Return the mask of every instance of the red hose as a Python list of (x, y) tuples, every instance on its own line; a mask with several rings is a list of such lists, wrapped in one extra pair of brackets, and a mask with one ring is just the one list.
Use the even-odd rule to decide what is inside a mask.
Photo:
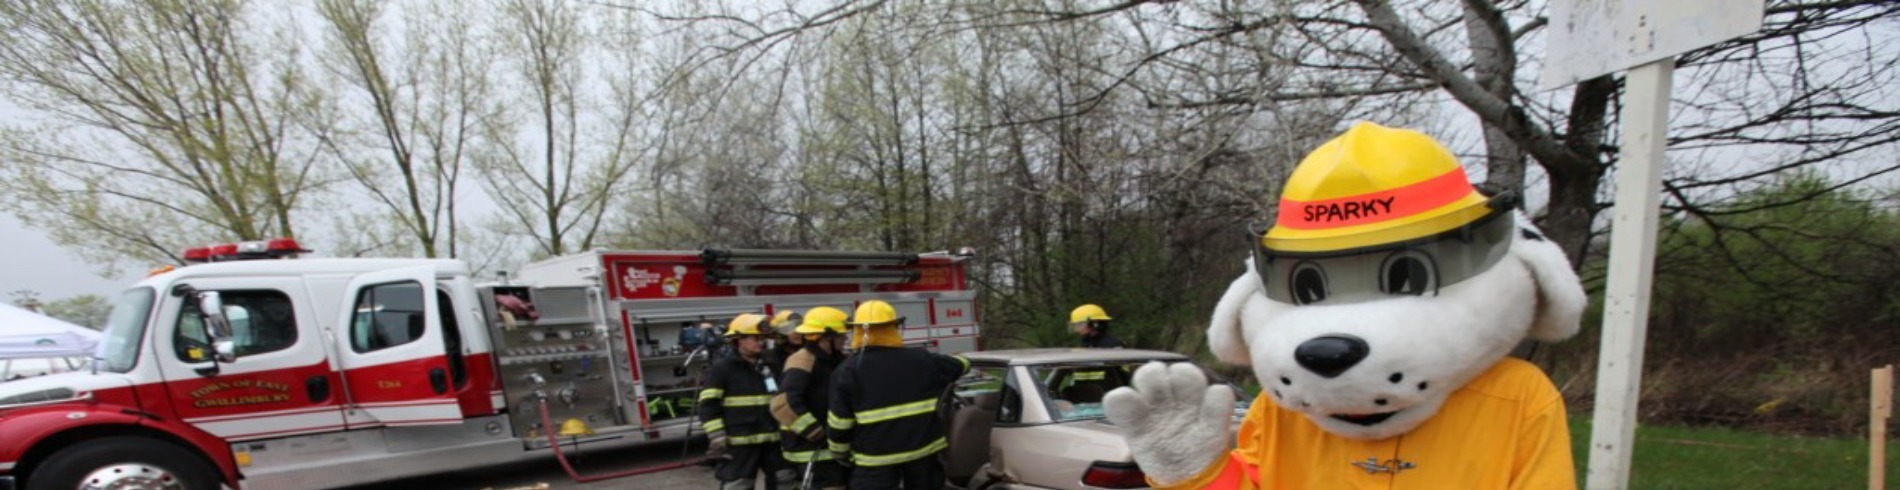
[(538, 401), (538, 408), (543, 429), (558, 462), (568, 475), (575, 481), (579, 483), (586, 483), (610, 479), (654, 473), (662, 471), (677, 469), (700, 464), (704, 458), (696, 458), (683, 461), (641, 468), (615, 473), (585, 476), (580, 475), (566, 458), (557, 439), (558, 435), (553, 426), (545, 399)]

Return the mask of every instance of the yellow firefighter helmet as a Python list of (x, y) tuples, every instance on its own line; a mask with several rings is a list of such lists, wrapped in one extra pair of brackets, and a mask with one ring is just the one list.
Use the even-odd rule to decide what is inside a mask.
[(1434, 236), (1472, 223), (1494, 212), (1485, 196), (1473, 188), (1454, 155), (1430, 137), (1415, 131), (1391, 128), (1361, 122), (1309, 153), (1289, 176), (1281, 197), (1274, 226), (1261, 237), (1260, 245), (1268, 251), (1291, 253), (1339, 252), (1381, 246)]
[(803, 321), (793, 332), (801, 334), (843, 333), (847, 331), (846, 322), (848, 318), (848, 314), (836, 308), (825, 306), (809, 309), (804, 316)]
[(1105, 311), (1102, 307), (1094, 304), (1084, 304), (1074, 309), (1070, 314), (1070, 324), (1076, 324), (1091, 321), (1104, 321), (1112, 319)]
[(788, 336), (793, 334), (796, 327), (800, 325), (802, 321), (801, 317), (793, 310), (787, 308), (776, 313), (772, 318), (771, 323), (772, 327), (778, 334)]
[(886, 302), (879, 300), (871, 300), (863, 303), (858, 306), (849, 324), (853, 326), (879, 326), (889, 324), (901, 323), (904, 319), (898, 316), (894, 308)]
[(767, 333), (765, 323), (767, 319), (764, 315), (752, 313), (738, 315), (730, 322), (725, 333), (725, 337), (734, 337), (744, 335), (761, 335)]

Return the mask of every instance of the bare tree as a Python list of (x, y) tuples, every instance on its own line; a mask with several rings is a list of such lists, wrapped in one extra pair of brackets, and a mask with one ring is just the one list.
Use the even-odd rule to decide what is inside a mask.
[(642, 177), (631, 189), (621, 215), (627, 224), (619, 228), (615, 242), (623, 246), (668, 248), (698, 246), (767, 247), (828, 247), (831, 237), (815, 232), (811, 197), (819, 194), (801, 186), (794, 133), (801, 133), (783, 100), (800, 77), (787, 71), (802, 69), (795, 55), (762, 61), (749, 71), (739, 59), (706, 64), (697, 55), (704, 39), (694, 36), (667, 36), (655, 42), (640, 60), (626, 59), (627, 65), (636, 66), (654, 83), (645, 98), (647, 129), (654, 134), (640, 169)]
[(412, 248), (427, 257), (457, 257), (459, 224), (456, 203), (464, 166), (482, 129), (498, 106), (487, 69), (492, 54), (475, 38), (471, 13), (462, 2), (434, 2), (411, 6), (397, 18), (387, 18), (389, 4), (380, 0), (319, 0), (317, 7), (328, 43), (322, 57), (349, 97), (340, 97), (342, 114), (312, 111), (310, 125), (340, 125), (322, 145), (410, 237), (404, 251)]
[[(1038, 1), (952, 4), (846, 2), (803, 13), (779, 12), (735, 22), (744, 9), (656, 13), (706, 48), (676, 50), (694, 55), (695, 94), (716, 93), (724, 87), (759, 87), (752, 73), (790, 77), (797, 133), (795, 182), (758, 185), (754, 192), (776, 196), (779, 209), (752, 216), (785, 215), (784, 224), (841, 247), (910, 250), (972, 244), (985, 252), (972, 276), (990, 292), (986, 313), (1003, 325), (1058, 325), (1057, 315), (1080, 301), (1113, 303), (1135, 323), (1157, 325), (1130, 333), (1149, 345), (1192, 348), (1197, 322), (1192, 292), (1230, 277), (1246, 241), (1212, 239), (1239, 235), (1240, 224), (1268, 203), (1267, 156), (1287, 153), (1288, 141), (1317, 139), (1339, 120), (1315, 117), (1296, 101), (1270, 111), (1237, 110), (1222, 106), (1166, 111), (1137, 91), (1103, 91), (1104, 87), (1201, 83), (1175, 72), (1122, 73), (1118, 67), (1144, 57), (1147, 38), (1130, 39), (1124, 19), (1085, 16), (1070, 22), (1043, 22)], [(991, 332), (1004, 342), (1057, 343), (1053, 329), (1005, 327)], [(1194, 61), (1211, 63), (1249, 52), (1232, 45), (1207, 49)], [(679, 139), (717, 137), (722, 149), (742, 140), (723, 131), (688, 131)], [(785, 59), (799, 59), (805, 70), (773, 71)], [(678, 150), (688, 152), (707, 146), (693, 141)], [(680, 152), (663, 152), (662, 162), (673, 162)], [(723, 110), (697, 116), (723, 118)], [(808, 49), (811, 59), (791, 54)]]
[(9, 302), (16, 306), (38, 312), (44, 303), (39, 300), (40, 293), (34, 290), (28, 289), (19, 289), (6, 293), (10, 297)]
[[(1381, 97), (1399, 93), (1441, 90), (1483, 125), (1490, 183), (1505, 191), (1524, 188), (1523, 154), (1532, 157), (1546, 176), (1548, 203), (1542, 223), (1553, 239), (1569, 250), (1573, 261), (1584, 260), (1601, 211), (1609, 206), (1599, 188), (1618, 156), (1611, 131), (1621, 80), (1613, 75), (1586, 81), (1552, 96), (1523, 91), (1531, 76), (1520, 72), (1521, 47), (1536, 40), (1547, 21), (1539, 6), (1526, 2), (1464, 1), (1454, 8), (1430, 3), (1359, 0), (1300, 4), (1252, 17), (1236, 11), (1228, 22), (1199, 24), (1204, 35), (1154, 51), (1168, 54), (1184, 46), (1274, 29), (1291, 37), (1264, 58), (1297, 70), (1325, 75), (1266, 78), (1255, 89), (1177, 102), (1184, 107), (1205, 104), (1240, 105), (1314, 97)], [(1900, 12), (1888, 2), (1776, 1), (1769, 6), (1767, 26), (1759, 33), (1686, 54), (1677, 61), (1692, 89), (1685, 98), (1691, 124), (1679, 125), (1671, 139), (1673, 155), (1689, 164), (1669, 179), (1674, 207), (1695, 208), (1694, 202), (1728, 195), (1736, 189), (1698, 194), (1695, 190), (1762, 182), (1762, 177), (1808, 165), (1851, 157), (1894, 142), (1894, 107), (1878, 88), (1892, 80), (1894, 52), (1849, 36)], [(1722, 161), (1757, 152), (1766, 155), (1786, 154), (1783, 161), (1744, 166), (1695, 164), (1702, 157)], [(1846, 180), (1856, 182), (1894, 170), (1891, 165), (1877, 165)], [(1795, 83), (1780, 83), (1778, 76), (1793, 73)], [(1160, 59), (1144, 63), (1152, 68), (1169, 66)], [(1708, 152), (1708, 147), (1723, 147), (1735, 152)]]
[(317, 101), (298, 65), (296, 44), (267, 29), (274, 24), (247, 11), (246, 2), (153, 0), (137, 2), (24, 0), (0, 4), (0, 76), (8, 81), (0, 91), (35, 115), (34, 126), (8, 128), (0, 137), (0, 189), (8, 210), (60, 243), (107, 267), (128, 260), (139, 262), (178, 262), (182, 244), (295, 235), (297, 211), (309, 193), (327, 184), (305, 134), (289, 121), (293, 111)]
[(496, 8), (503, 18), (494, 34), (499, 38), (505, 81), (528, 89), (524, 103), (505, 105), (505, 112), (484, 129), (489, 145), (476, 161), (485, 185), (507, 215), (536, 243), (542, 254), (558, 255), (594, 247), (616, 199), (616, 188), (632, 174), (642, 150), (635, 129), (640, 114), (634, 98), (617, 99), (600, 110), (585, 59), (596, 52), (593, 27), (575, 4), (559, 0), (500, 0)]

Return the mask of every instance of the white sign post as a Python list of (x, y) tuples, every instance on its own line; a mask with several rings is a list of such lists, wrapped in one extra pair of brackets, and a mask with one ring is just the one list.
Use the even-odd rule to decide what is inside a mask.
[(1628, 488), (1654, 262), (1662, 171), (1675, 55), (1759, 30), (1765, 0), (1558, 0), (1553, 4), (1552, 28), (1541, 86), (1546, 89), (1567, 85), (1628, 68), (1621, 119), (1622, 158), (1617, 169), (1611, 243), (1597, 375), (1596, 400), (1586, 483), (1588, 490), (1619, 490)]

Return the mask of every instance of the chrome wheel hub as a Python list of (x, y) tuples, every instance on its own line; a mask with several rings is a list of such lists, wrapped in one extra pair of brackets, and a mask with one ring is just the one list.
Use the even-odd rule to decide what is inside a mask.
[(80, 481), (79, 490), (184, 490), (185, 486), (174, 474), (163, 468), (141, 463), (124, 463), (102, 467), (88, 474)]

